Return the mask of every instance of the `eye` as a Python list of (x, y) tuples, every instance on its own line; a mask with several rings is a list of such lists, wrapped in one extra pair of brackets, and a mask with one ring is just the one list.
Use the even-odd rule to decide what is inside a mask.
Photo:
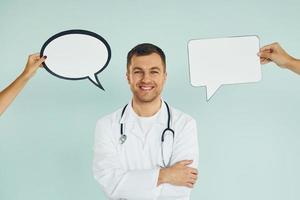
[(133, 72), (135, 74), (139, 74), (143, 72), (138, 70)]
[(160, 72), (156, 71), (151, 71), (152, 74), (158, 74)]

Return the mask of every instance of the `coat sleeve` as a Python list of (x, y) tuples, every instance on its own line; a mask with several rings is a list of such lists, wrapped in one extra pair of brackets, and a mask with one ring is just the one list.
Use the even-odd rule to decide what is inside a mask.
[(144, 170), (127, 170), (123, 169), (121, 164), (119, 155), (117, 151), (117, 145), (113, 138), (112, 127), (110, 121), (102, 119), (97, 122), (95, 133), (94, 156), (93, 165), (93, 169), (94, 177), (108, 197), (112, 199), (126, 198), (131, 199), (154, 199), (159, 195), (160, 187), (157, 187), (157, 183), (159, 174), (159, 168), (156, 168)]
[[(189, 166), (197, 169), (198, 165), (198, 155), (199, 157), (198, 148), (198, 142), (196, 121), (193, 119), (189, 119), (183, 126), (183, 128), (178, 128), (178, 130), (175, 130), (175, 137), (171, 162), (171, 166), (172, 165), (179, 161), (186, 160), (193, 160), (193, 163)], [(161, 193), (161, 197), (163, 197), (173, 199), (188, 199), (190, 198), (190, 194), (192, 189), (184, 186), (176, 186), (168, 184), (163, 184), (162, 186)]]

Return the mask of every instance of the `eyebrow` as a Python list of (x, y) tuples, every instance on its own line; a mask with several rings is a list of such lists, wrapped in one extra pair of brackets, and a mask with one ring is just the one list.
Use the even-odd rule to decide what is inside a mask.
[[(132, 68), (134, 69), (132, 70), (143, 70), (143, 68), (136, 66)], [(160, 72), (160, 68), (155, 66), (156, 67), (151, 67), (150, 70), (159, 70)]]
[(140, 67), (136, 67), (138, 66), (132, 68), (134, 69), (131, 70), (142, 70), (142, 68)]
[(160, 68), (158, 67), (151, 67), (150, 70), (159, 70), (160, 72)]

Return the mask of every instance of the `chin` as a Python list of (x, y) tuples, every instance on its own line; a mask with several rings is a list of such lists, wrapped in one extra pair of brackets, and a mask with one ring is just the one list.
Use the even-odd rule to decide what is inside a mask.
[(159, 99), (159, 95), (151, 96), (143, 96), (137, 95), (136, 98), (137, 100), (143, 103), (149, 103), (154, 102), (158, 97)]

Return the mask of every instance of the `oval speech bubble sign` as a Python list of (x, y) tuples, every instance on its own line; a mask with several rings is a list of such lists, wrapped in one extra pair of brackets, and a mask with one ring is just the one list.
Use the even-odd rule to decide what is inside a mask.
[(40, 56), (47, 55), (47, 60), (43, 64), (44, 68), (53, 75), (63, 79), (72, 80), (79, 80), (87, 78), (98, 87), (104, 90), (98, 79), (97, 75), (106, 68), (110, 60), (111, 56), (111, 50), (109, 45), (105, 39), (99, 35), (93, 32), (85, 30), (68, 30), (56, 34), (51, 37), (46, 41), (42, 47), (40, 52)]

